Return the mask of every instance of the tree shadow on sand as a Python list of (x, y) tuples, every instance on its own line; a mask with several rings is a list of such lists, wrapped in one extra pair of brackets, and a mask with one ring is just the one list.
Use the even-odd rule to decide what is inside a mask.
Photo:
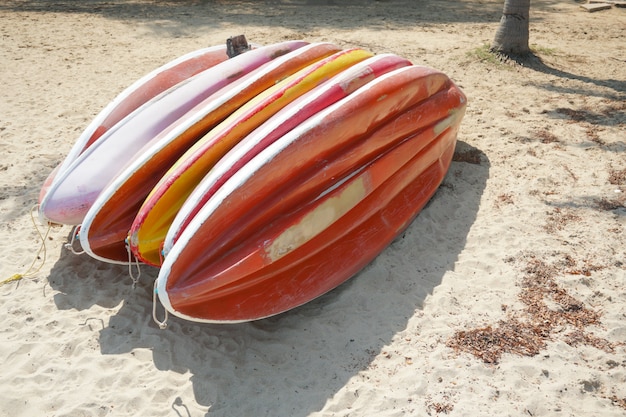
[(506, 57), (516, 63), (538, 72), (567, 80), (578, 81), (582, 83), (604, 88), (609, 91), (602, 93), (598, 93), (597, 89), (587, 89), (583, 87), (576, 87), (569, 83), (568, 86), (556, 85), (552, 83), (543, 83), (536, 86), (553, 92), (560, 93), (586, 95), (599, 95), (612, 100), (621, 101), (626, 100), (626, 81), (617, 79), (600, 79), (577, 74), (559, 69), (547, 63), (539, 56), (532, 53), (522, 57)]
[[(321, 409), (351, 378), (369, 367), (370, 363), (393, 339), (396, 334), (406, 329), (409, 320), (454, 266), (476, 216), (489, 173), (489, 161), (481, 151), (458, 141), (455, 158), (443, 183), (433, 198), (404, 233), (360, 273), (335, 290), (301, 307), (268, 319), (236, 325), (210, 325), (194, 323), (170, 317), (167, 330), (161, 330), (152, 321), (152, 284), (157, 270), (146, 269), (137, 288), (132, 291), (127, 267), (103, 264), (84, 255), (79, 257), (69, 254), (61, 257), (51, 272), (49, 283), (57, 292), (55, 298), (58, 308), (83, 310), (95, 305), (106, 307), (123, 305), (100, 332), (99, 341), (102, 355), (122, 355), (142, 348), (151, 350), (155, 367), (159, 370), (191, 375), (195, 400), (199, 405), (210, 408), (210, 416), (255, 415), (304, 416)], [(177, 396), (171, 408), (184, 413), (185, 406)], [(289, 408), (296, 403), (297, 409)]]
[(332, 27), (347, 29), (366, 27), (370, 28), (394, 26), (401, 27), (456, 22), (498, 22), (503, 6), (499, 3), (473, 3), (452, 1), (412, 0), (369, 1), (355, 0), (269, 0), (249, 2), (222, 0), (135, 1), (119, 0), (26, 0), (22, 1), (4, 0), (4, 4), (0, 4), (0, 9), (28, 12), (90, 13), (116, 19), (124, 19), (152, 24), (155, 29), (178, 31), (191, 27), (207, 26), (214, 29), (224, 22), (243, 26), (260, 24), (268, 26), (279, 26), (301, 31)]

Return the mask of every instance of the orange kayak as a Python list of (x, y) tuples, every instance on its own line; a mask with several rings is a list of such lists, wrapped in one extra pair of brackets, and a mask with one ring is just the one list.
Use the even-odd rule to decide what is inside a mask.
[(466, 98), (445, 74), (423, 67), (411, 66), (398, 69), (377, 78), (347, 97), (317, 113), (264, 149), (230, 177), (209, 199), (188, 224), (165, 258), (156, 283), (157, 296), (168, 311), (187, 320), (218, 323), (250, 321), (278, 314), (305, 303), (331, 290), (355, 274), (381, 252), (414, 218), (435, 192), (448, 169), (454, 149), (457, 131), (465, 110)]
[(265, 123), (245, 138), (218, 162), (187, 199), (169, 229), (164, 243), (163, 252), (166, 255), (180, 234), (209, 198), (235, 173), (261, 151), (310, 117), (329, 106), (351, 94), (359, 88), (383, 74), (405, 66), (411, 65), (410, 61), (393, 54), (380, 54), (363, 61), (349, 68), (302, 96), (291, 104), (275, 114)]
[(172, 165), (201, 137), (235, 111), (259, 94), (301, 69), (334, 53), (341, 51), (339, 47), (329, 43), (319, 43), (304, 46), (267, 63), (213, 94), (181, 117), (149, 143), (138, 155), (100, 194), (84, 218), (80, 232), (81, 245), (86, 252), (93, 257), (104, 261), (116, 263), (127, 263), (129, 258), (125, 242), (134, 220), (147, 196)]
[(161, 248), (170, 225), (188, 196), (220, 159), (242, 139), (277, 112), (324, 81), (357, 63), (372, 56), (372, 53), (359, 49), (353, 49), (338, 52), (303, 69), (252, 99), (204, 136), (178, 160), (149, 194), (135, 218), (129, 233), (129, 241), (132, 252), (142, 262), (154, 265), (161, 264)]

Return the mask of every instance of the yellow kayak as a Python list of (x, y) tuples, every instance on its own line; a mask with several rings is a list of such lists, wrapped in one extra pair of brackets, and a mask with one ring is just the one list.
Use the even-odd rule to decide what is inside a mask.
[(255, 97), (204, 136), (181, 157), (162, 178), (146, 199), (134, 221), (129, 233), (129, 242), (131, 250), (140, 261), (154, 265), (161, 265), (161, 248), (168, 230), (180, 208), (194, 189), (217, 162), (242, 139), (281, 109), (315, 87), (353, 65), (373, 56), (371, 52), (360, 49), (352, 49), (338, 52), (327, 58), (312, 64)]

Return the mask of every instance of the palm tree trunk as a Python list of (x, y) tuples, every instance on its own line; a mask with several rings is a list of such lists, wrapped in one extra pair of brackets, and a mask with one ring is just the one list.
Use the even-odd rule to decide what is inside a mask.
[(492, 51), (508, 55), (526, 55), (530, 53), (529, 42), (529, 18), (530, 0), (505, 0), (504, 5), (503, 14), (500, 21), (500, 25), (496, 33), (491, 49)]

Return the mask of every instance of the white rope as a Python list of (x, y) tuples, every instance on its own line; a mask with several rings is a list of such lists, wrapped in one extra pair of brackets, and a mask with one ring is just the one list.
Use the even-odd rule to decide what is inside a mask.
[(158, 296), (157, 281), (159, 280), (155, 280), (154, 284), (153, 295), (153, 306), (152, 313), (154, 322), (158, 325), (161, 330), (166, 329), (167, 327), (168, 312), (167, 309), (164, 309), (164, 317), (163, 321), (159, 321), (156, 315), (157, 303), (157, 294)]
[[(31, 207), (30, 214), (31, 220), (34, 227), (41, 241), (41, 245), (37, 253), (33, 262), (27, 271), (23, 275), (27, 276), (36, 274), (43, 266), (46, 260), (47, 253), (46, 244), (46, 240), (52, 227), (49, 223), (44, 235), (39, 228), (35, 219), (33, 212), (39, 208), (38, 204)], [(38, 258), (39, 260), (40, 254), (42, 259), (41, 258), (40, 266), (35, 268), (34, 266)]]
[[(141, 276), (141, 271), (140, 267), (139, 262), (136, 257), (133, 256), (128, 240), (126, 240), (125, 244), (128, 255), (128, 267), (129, 275), (133, 283), (131, 288), (135, 289), (138, 283)], [(137, 275), (135, 276), (132, 269), (134, 263), (137, 270)], [(134, 262), (133, 260), (134, 257)]]
[(65, 244), (64, 247), (73, 253), (73, 254), (78, 255), (82, 254), (86, 251), (82, 250), (78, 251), (74, 248), (74, 243), (77, 239), (79, 235), (80, 231), (80, 225), (76, 225), (72, 230), (70, 242)]

